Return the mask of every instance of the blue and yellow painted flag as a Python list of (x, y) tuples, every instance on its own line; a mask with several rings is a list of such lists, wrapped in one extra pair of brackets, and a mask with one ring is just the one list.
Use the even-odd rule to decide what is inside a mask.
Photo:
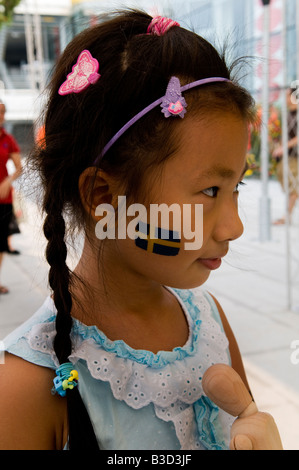
[(151, 227), (150, 225), (143, 222), (139, 222), (136, 227), (136, 235), (135, 242), (136, 246), (148, 252), (162, 255), (167, 256), (175, 256), (179, 253), (181, 245), (181, 241), (179, 232), (161, 228), (159, 227)]

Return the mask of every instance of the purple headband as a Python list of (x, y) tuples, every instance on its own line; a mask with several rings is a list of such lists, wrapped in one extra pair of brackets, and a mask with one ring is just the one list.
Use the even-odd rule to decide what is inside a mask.
[(182, 95), (182, 92), (186, 91), (195, 87), (217, 82), (228, 82), (231, 80), (221, 77), (211, 77), (195, 81), (181, 87), (179, 79), (173, 76), (170, 80), (166, 92), (166, 94), (149, 105), (137, 114), (122, 127), (111, 139), (106, 145), (99, 156), (94, 160), (94, 165), (97, 165), (100, 160), (123, 134), (140, 119), (149, 112), (159, 105), (161, 106), (165, 118), (172, 116), (179, 116), (183, 118), (186, 112), (187, 103), (185, 99)]

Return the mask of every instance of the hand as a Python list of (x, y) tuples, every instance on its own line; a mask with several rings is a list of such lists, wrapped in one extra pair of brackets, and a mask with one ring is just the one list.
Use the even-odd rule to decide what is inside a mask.
[(3, 199), (4, 199), (8, 196), (12, 185), (11, 184), (11, 179), (10, 177), (6, 177), (0, 184), (0, 200)]
[(277, 427), (272, 416), (267, 413), (259, 412), (256, 405), (253, 401), (241, 378), (233, 368), (223, 364), (217, 364), (209, 368), (205, 373), (203, 379), (203, 388), (206, 394), (215, 404), (228, 413), (237, 417), (232, 426), (230, 448), (232, 450), (283, 450), (281, 441)]
[(275, 159), (280, 160), (282, 158), (284, 150), (282, 146), (278, 146), (280, 147), (275, 148), (273, 152), (272, 153), (272, 157)]

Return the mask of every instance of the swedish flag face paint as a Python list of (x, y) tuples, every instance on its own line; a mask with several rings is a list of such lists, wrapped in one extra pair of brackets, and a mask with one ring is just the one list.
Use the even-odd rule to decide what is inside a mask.
[(143, 222), (139, 222), (136, 227), (136, 235), (135, 242), (136, 246), (148, 252), (166, 256), (175, 256), (179, 253), (181, 245), (181, 241), (179, 232), (165, 229), (158, 227), (151, 227), (150, 225)]

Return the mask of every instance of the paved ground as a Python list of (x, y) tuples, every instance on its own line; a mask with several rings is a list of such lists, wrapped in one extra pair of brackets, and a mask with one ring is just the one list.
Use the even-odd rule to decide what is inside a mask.
[[(248, 181), (240, 196), (240, 211), (245, 227), (245, 233), (241, 239), (233, 244), (230, 252), (221, 269), (212, 274), (207, 284), (208, 289), (218, 298), (234, 331), (242, 353), (249, 381), (258, 406), (273, 415), (279, 427), (285, 449), (299, 450), (299, 365), (292, 364), (291, 355), (297, 352), (290, 347), (292, 342), (298, 340), (299, 351), (299, 207), (296, 208), (290, 233), (292, 252), (291, 261), (292, 283), (291, 308), (288, 308), (288, 299), (286, 249), (286, 231), (284, 227), (273, 227), (271, 240), (263, 243), (259, 242), (259, 216), (260, 183), (256, 181)], [(29, 317), (40, 305), (47, 294), (47, 267), (43, 259), (44, 242), (39, 230), (40, 218), (33, 203), (23, 199), (24, 221), (21, 225), (21, 234), (14, 237), (14, 246), (23, 253), (19, 256), (5, 256), (2, 273), (2, 282), (10, 288), (11, 292), (8, 296), (0, 296), (0, 339)], [(277, 182), (271, 182), (269, 188), (272, 206), (272, 215), (273, 219), (283, 215), (284, 197)]]

